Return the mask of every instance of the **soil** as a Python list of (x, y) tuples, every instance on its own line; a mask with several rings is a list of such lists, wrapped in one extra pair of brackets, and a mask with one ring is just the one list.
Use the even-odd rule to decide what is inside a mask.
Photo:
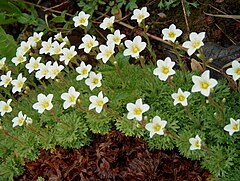
[[(104, 136), (96, 135), (96, 137), (91, 145), (78, 150), (67, 150), (57, 146), (54, 150), (42, 150), (38, 160), (31, 162), (26, 162), (26, 171), (21, 177), (14, 179), (21, 181), (35, 180), (40, 176), (48, 180), (131, 180), (152, 180), (177, 181), (188, 180), (195, 181), (207, 180), (210, 174), (208, 171), (202, 169), (199, 162), (186, 159), (179, 155), (178, 150), (166, 151), (150, 151), (147, 146), (146, 142), (141, 139), (127, 137), (113, 129), (110, 133)], [(189, 26), (190, 32), (194, 31), (199, 32), (204, 31), (207, 35), (206, 41), (213, 42), (213, 48), (220, 47), (220, 49), (237, 46), (234, 56), (228, 54), (229, 50), (222, 56), (226, 57), (220, 67), (217, 60), (222, 57), (216, 56), (215, 66), (219, 69), (229, 62), (240, 56), (238, 45), (240, 41), (240, 20), (231, 18), (212, 16), (218, 14), (226, 14), (233, 15), (240, 12), (240, 2), (237, 0), (199, 0), (199, 8), (191, 8), (191, 15), (187, 17)], [(147, 6), (149, 12), (151, 16), (147, 21), (149, 27), (149, 33), (162, 38), (161, 30), (173, 23), (179, 28), (183, 30), (185, 34), (178, 40), (183, 43), (188, 37), (187, 26), (185, 22), (182, 6), (180, 5), (169, 10), (160, 10), (157, 6), (160, 0), (153, 0), (141, 1), (137, 2), (139, 7)], [(45, 17), (45, 13), (51, 16), (52, 10), (44, 11), (40, 6), (49, 8), (64, 2), (64, 0), (58, 0), (48, 1), (44, 0), (40, 1), (30, 1), (34, 3), (40, 2), (36, 8), (40, 17)], [(151, 40), (152, 45), (156, 53), (158, 59), (171, 55), (167, 46), (155, 40)], [(53, 9), (60, 12), (66, 9), (71, 15), (80, 10), (77, 5), (77, 1), (71, 1), (71, 3), (64, 4)], [(5, 28), (8, 32), (16, 37), (23, 28), (21, 25), (15, 24)], [(130, 38), (137, 34), (137, 29), (131, 30), (118, 24), (117, 27)], [(79, 45), (79, 30), (73, 32), (69, 37), (72, 44)], [(129, 17), (123, 21), (134, 26), (138, 25), (130, 20), (130, 16), (128, 16), (132, 12), (123, 10), (121, 15)], [(98, 30), (99, 35), (104, 36), (104, 31), (98, 28), (98, 23), (92, 25)], [(85, 53), (80, 56), (87, 60), (92, 58), (87, 57)], [(99, 11), (104, 13), (104, 7), (99, 7)], [(187, 61), (190, 58), (186, 55), (183, 59)], [(148, 54), (147, 58), (148, 62), (152, 57)], [(99, 14), (94, 14), (93, 18), (99, 17)], [(212, 14), (214, 15), (206, 15), (206, 13)]]

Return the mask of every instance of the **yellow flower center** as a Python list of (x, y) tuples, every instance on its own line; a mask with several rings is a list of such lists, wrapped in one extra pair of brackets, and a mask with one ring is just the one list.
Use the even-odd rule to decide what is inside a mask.
[(113, 23), (109, 22), (106, 24), (108, 26), (106, 27), (110, 29), (112, 26), (112, 24)]
[(22, 125), (24, 121), (24, 118), (22, 117), (18, 119), (19, 126), (20, 125)]
[(113, 40), (116, 44), (117, 43), (120, 41), (120, 38), (118, 37), (114, 37)]
[(96, 103), (96, 105), (100, 107), (104, 104), (103, 101), (104, 100), (97, 100)]
[(21, 88), (22, 88), (24, 83), (25, 82), (21, 81), (19, 82), (18, 83), (18, 87)]
[(204, 89), (208, 89), (209, 85), (209, 83), (205, 81), (206, 82), (201, 82), (201, 88)]
[(93, 42), (91, 41), (90, 40), (87, 44), (87, 48), (91, 49), (93, 46)]
[(92, 83), (96, 85), (96, 83), (97, 85), (99, 81), (98, 78), (93, 78)]
[(142, 111), (142, 109), (140, 108), (134, 108), (134, 110), (133, 111), (135, 115), (141, 115)]
[(239, 75), (240, 75), (240, 67), (238, 67), (235, 71), (236, 74)]
[(75, 101), (75, 96), (74, 95), (70, 95), (69, 98), (69, 102), (74, 103)]
[(234, 123), (232, 127), (232, 128), (234, 131), (238, 131), (239, 129), (239, 124), (238, 123)]
[(106, 57), (110, 57), (113, 53), (112, 51), (107, 51), (105, 54)]
[(198, 148), (200, 147), (200, 143), (199, 140), (196, 140), (194, 145), (197, 149)]
[(138, 53), (140, 51), (138, 47), (137, 46), (133, 46), (132, 50), (134, 54), (135, 53)]
[(178, 98), (179, 101), (184, 101), (185, 100), (185, 96), (183, 95), (179, 95)]
[(139, 21), (140, 20), (144, 19), (144, 14), (139, 14), (138, 17)]
[(71, 53), (67, 53), (66, 58), (68, 59), (66, 60), (71, 60), (73, 58), (73, 54)]
[(160, 124), (156, 123), (153, 127), (153, 130), (156, 132), (160, 131), (162, 127)]
[(9, 84), (11, 80), (8, 76), (5, 80), (5, 84)]
[(168, 74), (169, 72), (169, 68), (164, 66), (162, 67), (162, 71), (164, 74)]
[(200, 41), (194, 41), (192, 45), (192, 47), (196, 49), (199, 48), (199, 47), (201, 43)]
[(8, 105), (4, 105), (3, 110), (3, 112), (7, 112), (9, 110), (9, 106)]
[(49, 105), (49, 102), (45, 100), (42, 102), (42, 106), (45, 110)]
[(33, 68), (36, 69), (40, 66), (39, 65), (36, 61), (33, 65)]
[(79, 20), (80, 24), (84, 24), (86, 21), (86, 19), (84, 18), (82, 18)]
[(48, 74), (49, 70), (47, 69), (46, 68), (43, 72), (43, 75), (46, 76)]
[(83, 68), (81, 72), (83, 74), (81, 75), (86, 75), (88, 72), (86, 68)]
[(24, 61), (24, 57), (22, 56), (19, 57), (19, 62), (23, 62)]
[(176, 33), (174, 32), (169, 32), (168, 35), (170, 38), (174, 38), (176, 35)]
[(60, 71), (58, 69), (54, 69), (53, 72), (54, 75), (57, 75)]

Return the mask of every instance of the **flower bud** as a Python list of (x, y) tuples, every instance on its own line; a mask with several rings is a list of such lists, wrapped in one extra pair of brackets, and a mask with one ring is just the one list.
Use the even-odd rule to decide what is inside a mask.
[(223, 105), (226, 101), (226, 98), (223, 98), (222, 101)]

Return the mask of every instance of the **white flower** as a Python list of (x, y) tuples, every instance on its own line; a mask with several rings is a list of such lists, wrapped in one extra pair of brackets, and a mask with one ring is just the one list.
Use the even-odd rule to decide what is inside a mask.
[(191, 145), (190, 148), (190, 150), (200, 150), (201, 148), (201, 137), (200, 139), (199, 135), (195, 135), (197, 136), (194, 138), (190, 138), (189, 141)]
[(0, 59), (0, 70), (4, 67), (6, 59), (6, 57), (4, 57)]
[(76, 55), (77, 55), (77, 52), (75, 50), (75, 46), (71, 46), (70, 49), (66, 48), (63, 48), (62, 50), (62, 54), (64, 54), (60, 56), (60, 61), (64, 61), (65, 65), (68, 65), (69, 61)]
[(240, 63), (236, 60), (235, 59), (232, 63), (232, 68), (228, 68), (226, 71), (226, 72), (228, 75), (232, 75), (233, 76), (233, 80), (236, 81), (240, 78)]
[(76, 68), (76, 70), (80, 75), (79, 74), (76, 78), (77, 81), (84, 79), (82, 78), (87, 78), (90, 71), (92, 67), (90, 64), (86, 65), (84, 65), (86, 64), (82, 61), (79, 67)]
[(39, 114), (40, 113), (43, 113), (45, 109), (46, 110), (51, 110), (53, 106), (51, 102), (53, 98), (53, 94), (48, 94), (46, 97), (44, 94), (40, 93), (41, 94), (38, 94), (37, 98), (38, 102), (34, 104), (33, 105), (33, 109), (37, 110)]
[(24, 84), (27, 79), (26, 77), (22, 77), (22, 73), (20, 73), (17, 78), (16, 80), (12, 80), (11, 83), (13, 86), (12, 90), (13, 94), (17, 92), (21, 92), (21, 90)]
[(80, 26), (84, 26), (87, 27), (88, 25), (88, 18), (91, 16), (89, 14), (85, 14), (85, 12), (81, 11), (78, 15), (78, 16), (73, 17), (74, 25), (76, 27)]
[(10, 113), (12, 110), (12, 106), (11, 108), (10, 104), (12, 100), (13, 99), (8, 99), (7, 102), (1, 101), (0, 102), (0, 108), (1, 116), (4, 116), (5, 113)]
[(23, 55), (17, 52), (16, 55), (16, 57), (13, 57), (11, 61), (16, 65), (14, 66), (16, 66), (21, 63), (26, 61), (26, 57)]
[(25, 121), (26, 123), (26, 125), (32, 124), (33, 120), (31, 119), (33, 118), (27, 117)]
[(18, 126), (22, 126), (23, 125), (25, 120), (26, 120), (26, 116), (27, 118), (26, 114), (23, 115), (21, 110), (18, 114), (18, 116), (12, 119), (13, 125), (13, 127)]
[(236, 121), (232, 118), (230, 118), (230, 124), (226, 125), (224, 128), (225, 131), (228, 131), (230, 136), (232, 136), (234, 132), (238, 132), (240, 128), (240, 119), (237, 119)]
[(76, 103), (76, 101), (78, 97), (80, 94), (80, 93), (74, 90), (76, 89), (72, 86), (71, 86), (68, 91), (68, 93), (65, 93), (61, 94), (61, 99), (65, 100), (65, 102), (63, 104), (63, 108), (66, 109), (70, 107), (70, 106), (74, 106)]
[(21, 46), (17, 48), (16, 54), (24, 56), (30, 49), (31, 47), (31, 43), (23, 41), (22, 41), (20, 45)]
[(124, 34), (120, 34), (120, 30), (117, 30), (113, 33), (115, 34), (108, 34), (107, 37), (107, 43), (105, 44), (110, 44), (115, 43), (113, 44), (119, 45), (120, 44), (122, 39), (127, 36)]
[(89, 106), (89, 110), (93, 109), (95, 108), (97, 113), (100, 113), (102, 111), (103, 105), (107, 103), (109, 100), (107, 97), (103, 97), (103, 95), (102, 91), (100, 92), (99, 92), (98, 96), (96, 96), (94, 95), (89, 98), (89, 99), (91, 102), (91, 104)]
[(173, 24), (172, 24), (168, 27), (170, 28), (164, 28), (162, 31), (163, 36), (163, 40), (169, 40), (173, 42), (173, 43), (175, 42), (177, 37), (179, 37), (182, 33), (183, 32), (179, 29), (176, 29), (176, 26)]
[(216, 86), (218, 82), (214, 79), (210, 78), (212, 79), (208, 78), (210, 77), (210, 72), (211, 71), (207, 70), (200, 76), (192, 76), (192, 80), (194, 84), (192, 88), (192, 92), (201, 92), (201, 94), (207, 97), (208, 96), (209, 96), (211, 89)]
[(45, 41), (44, 41), (41, 43), (42, 47), (39, 51), (39, 54), (46, 54), (50, 53), (50, 51), (52, 47), (52, 37), (50, 37), (47, 42)]
[(143, 120), (142, 119), (142, 114), (147, 111), (149, 110), (150, 106), (147, 104), (142, 104), (142, 99), (140, 98), (141, 99), (137, 99), (135, 103), (136, 104), (130, 103), (127, 104), (127, 109), (129, 112), (127, 116), (128, 119), (132, 119), (136, 118), (139, 121)]
[(39, 70), (36, 72), (35, 77), (39, 79), (42, 79), (44, 76), (45, 78), (46, 79), (50, 78), (51, 75), (50, 74), (51, 68), (52, 70), (51, 61), (48, 61), (46, 64), (46, 65), (42, 63), (39, 64)]
[(127, 48), (127, 49), (124, 50), (123, 55), (126, 56), (130, 55), (134, 58), (138, 58), (139, 57), (139, 53), (145, 49), (146, 45), (146, 43), (144, 42), (142, 42), (142, 38), (140, 36), (136, 36), (133, 40), (134, 41), (128, 40), (127, 39), (124, 43)]
[(38, 32), (34, 32), (33, 34), (34, 35), (30, 37), (29, 36), (28, 41), (32, 47), (36, 47), (38, 42), (41, 40), (43, 33), (44, 32), (36, 33)]
[(40, 63), (41, 59), (41, 57), (37, 57), (36, 59), (33, 57), (31, 57), (29, 61), (30, 62), (25, 65), (25, 66), (28, 70), (29, 73), (33, 72), (34, 70), (38, 70), (39, 68)]
[(96, 41), (96, 37), (95, 36), (91, 36), (88, 34), (86, 34), (82, 39), (83, 43), (79, 45), (78, 49), (84, 49), (85, 54), (86, 53), (89, 53), (93, 47), (95, 47), (99, 45), (98, 41)]
[(64, 68), (64, 66), (62, 65), (57, 65), (59, 64), (55, 61), (51, 67), (49, 71), (49, 75), (51, 79), (54, 79)]
[(177, 103), (181, 103), (183, 106), (187, 106), (188, 104), (187, 99), (190, 94), (190, 92), (186, 91), (183, 92), (181, 89), (182, 88), (179, 88), (177, 93), (174, 93), (171, 95), (174, 100), (174, 105), (179, 104)]
[(67, 43), (63, 42), (60, 44), (56, 41), (55, 40), (52, 44), (52, 48), (49, 50), (50, 56), (55, 55), (57, 55), (62, 54), (62, 50), (64, 46), (64, 45)]
[(108, 29), (112, 30), (111, 29), (113, 28), (113, 24), (115, 19), (115, 16), (111, 16), (110, 18), (106, 18), (108, 17), (104, 18), (104, 19), (102, 23), (101, 23), (99, 27), (105, 30)]
[(158, 76), (160, 80), (165, 81), (166, 81), (168, 77), (175, 74), (175, 70), (174, 72), (173, 67), (175, 64), (175, 62), (171, 61), (170, 57), (166, 57), (164, 61), (162, 60), (158, 60), (157, 63), (157, 67), (158, 68), (154, 69), (153, 74)]
[(192, 32), (189, 36), (190, 41), (188, 41), (184, 42), (182, 46), (183, 46), (183, 47), (188, 49), (187, 52), (190, 57), (197, 49), (198, 49), (204, 45), (203, 40), (205, 37), (205, 32), (202, 32), (198, 34), (196, 32)]
[(66, 44), (70, 44), (68, 37), (66, 35), (63, 39), (61, 32), (60, 32), (54, 36), (54, 40), (56, 40), (60, 42), (65, 42)]
[(102, 59), (103, 63), (106, 63), (109, 59), (115, 52), (114, 50), (115, 46), (113, 43), (112, 44), (106, 45), (100, 45), (99, 47), (100, 51), (101, 52), (97, 54), (96, 59)]
[(162, 119), (158, 116), (155, 116), (153, 119), (152, 123), (147, 123), (145, 126), (145, 127), (149, 132), (150, 130), (150, 138), (152, 138), (155, 133), (159, 135), (164, 135), (164, 129), (167, 123), (168, 122), (164, 120), (160, 120)]
[(101, 87), (102, 83), (101, 85), (102, 74), (100, 73), (96, 74), (95, 72), (91, 72), (90, 71), (89, 76), (90, 77), (85, 80), (85, 84), (89, 86), (90, 90), (92, 90), (97, 87)]
[(143, 20), (150, 16), (151, 15), (147, 12), (147, 8), (145, 7), (141, 8), (143, 9), (136, 9), (133, 11), (133, 15), (131, 16), (131, 20), (137, 20), (137, 21), (139, 25), (142, 21)]
[(0, 86), (2, 86), (2, 85), (6, 88), (11, 81), (12, 81), (11, 73), (10, 69), (6, 74), (7, 75), (1, 75), (1, 79)]

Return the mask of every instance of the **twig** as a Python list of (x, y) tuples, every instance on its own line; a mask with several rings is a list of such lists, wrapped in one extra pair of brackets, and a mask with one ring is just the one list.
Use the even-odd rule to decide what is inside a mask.
[(61, 6), (67, 3), (68, 3), (68, 1), (64, 1), (66, 2), (63, 2), (57, 5), (53, 6), (49, 8), (44, 9), (44, 11), (51, 11), (51, 10)]
[(187, 17), (186, 12), (186, 10), (184, 4), (184, 0), (181, 0), (181, 2), (183, 10), (186, 27), (187, 31), (188, 34), (190, 31), (190, 30)]
[(215, 23), (215, 27), (216, 25), (217, 27), (229, 40), (235, 45), (237, 44), (225, 33), (219, 25)]

